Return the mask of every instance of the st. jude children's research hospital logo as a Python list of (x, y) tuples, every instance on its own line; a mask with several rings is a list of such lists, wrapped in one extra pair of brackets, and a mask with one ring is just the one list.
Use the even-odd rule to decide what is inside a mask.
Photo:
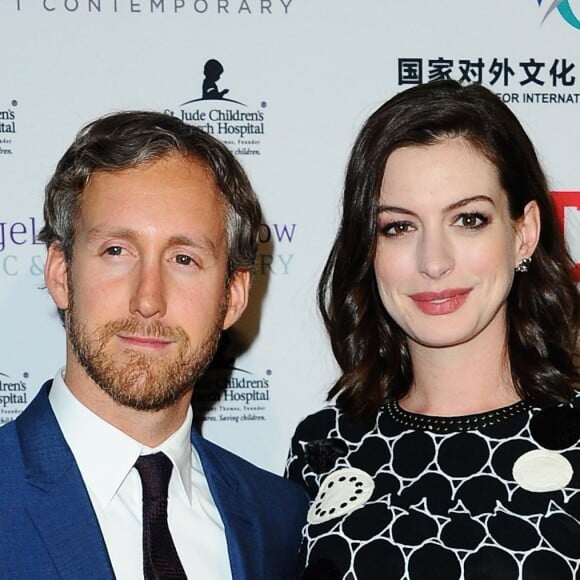
[(8, 374), (0, 371), (0, 426), (14, 419), (28, 404), (28, 387), (27, 380), (29, 375), (28, 372), (24, 372), (21, 378), (13, 378)]
[(222, 333), (217, 353), (205, 374), (196, 385), (192, 402), (195, 416), (201, 421), (254, 422), (266, 421), (268, 416), (273, 373), (271, 369), (250, 370), (237, 365), (237, 359), (249, 346), (241, 334), (234, 329), (228, 329)]
[(203, 67), (203, 78), (200, 83), (201, 96), (187, 100), (179, 105), (179, 110), (165, 109), (166, 113), (174, 116), (178, 116), (182, 121), (193, 124), (204, 130), (208, 133), (217, 137), (228, 146), (237, 155), (261, 155), (262, 139), (265, 133), (266, 102), (262, 101), (257, 105), (247, 104), (245, 99), (239, 99), (235, 90), (222, 86), (221, 78), (224, 73), (224, 67), (220, 61), (212, 58), (208, 60)]
[(541, 21), (543, 25), (545, 20), (555, 12), (559, 13), (564, 20), (573, 27), (580, 30), (580, 16), (574, 10), (571, 5), (571, 0), (536, 0), (539, 7), (547, 8)]
[(0, 157), (4, 156), (13, 155), (13, 142), (14, 136), (17, 132), (16, 107), (18, 104), (17, 100), (12, 99), (9, 106), (5, 107), (0, 101)]

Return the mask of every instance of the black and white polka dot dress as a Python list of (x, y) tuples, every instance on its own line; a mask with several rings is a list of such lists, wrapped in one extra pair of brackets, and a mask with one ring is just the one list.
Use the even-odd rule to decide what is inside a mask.
[(445, 418), (428, 417), (405, 412), (395, 402), (383, 406), (372, 429), (330, 407), (305, 419), (297, 428), (288, 461), (287, 476), (305, 486), (312, 498), (302, 549), (302, 579), (307, 580), (537, 580), (564, 580), (580, 578), (580, 400), (571, 405), (534, 408), (523, 402), (491, 412), (463, 417)]

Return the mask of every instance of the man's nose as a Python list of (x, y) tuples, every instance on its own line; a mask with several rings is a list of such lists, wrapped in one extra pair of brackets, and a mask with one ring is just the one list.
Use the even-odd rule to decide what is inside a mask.
[(156, 262), (150, 261), (141, 264), (135, 277), (134, 286), (130, 303), (130, 310), (131, 314), (140, 315), (144, 318), (161, 317), (165, 315), (166, 311), (166, 304), (165, 287), (163, 278), (162, 265)]

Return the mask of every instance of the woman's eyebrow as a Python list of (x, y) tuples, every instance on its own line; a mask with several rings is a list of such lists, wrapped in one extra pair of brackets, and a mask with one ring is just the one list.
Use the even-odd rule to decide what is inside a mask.
[[(481, 201), (488, 202), (495, 206), (494, 200), (490, 197), (486, 195), (477, 195), (462, 199), (447, 206), (444, 210), (446, 212), (454, 210), (469, 204), (469, 203)], [(399, 213), (409, 215), (416, 215), (415, 212), (408, 209), (396, 206), (386, 205), (379, 205), (377, 212), (379, 214), (385, 212)]]

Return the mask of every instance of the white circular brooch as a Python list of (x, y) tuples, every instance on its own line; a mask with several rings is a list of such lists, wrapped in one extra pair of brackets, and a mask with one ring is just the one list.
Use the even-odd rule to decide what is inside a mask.
[(307, 518), (309, 524), (318, 524), (346, 514), (358, 508), (366, 503), (373, 493), (375, 485), (370, 475), (360, 469), (351, 467), (338, 470), (328, 475), (324, 480), (313, 503), (310, 507)]
[(515, 463), (513, 467), (513, 475), (514, 479), (523, 489), (533, 492), (547, 492), (554, 491), (565, 488), (571, 481), (573, 474), (573, 469), (568, 459), (556, 452), (540, 449), (536, 449), (523, 454)]

